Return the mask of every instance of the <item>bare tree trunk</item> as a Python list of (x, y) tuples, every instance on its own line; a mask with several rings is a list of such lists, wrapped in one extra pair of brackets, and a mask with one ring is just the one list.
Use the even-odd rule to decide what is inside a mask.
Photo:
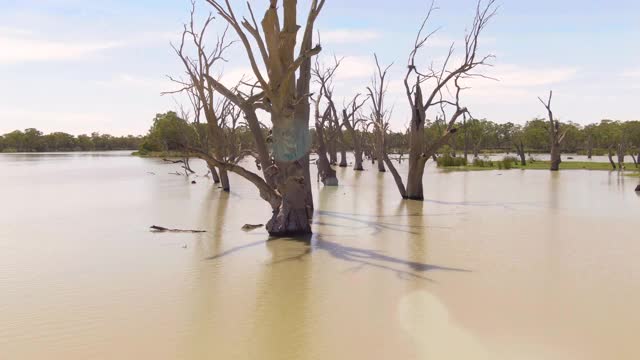
[(215, 184), (216, 184), (220, 183), (220, 179), (217, 171), (215, 165), (209, 162), (207, 162), (207, 165), (211, 173), (212, 178)]
[(375, 145), (377, 165), (379, 173), (380, 172), (385, 172), (386, 170), (384, 164), (385, 151), (384, 146), (384, 134), (383, 129), (379, 129), (381, 130), (376, 130), (376, 145)]
[(549, 128), (550, 150), (550, 171), (558, 171), (561, 160), (561, 153), (560, 146), (566, 135), (566, 131), (561, 134), (560, 129), (560, 125), (559, 121), (554, 119), (553, 113), (551, 107), (551, 102), (553, 94), (551, 90), (549, 93), (549, 97), (546, 103), (540, 98), (538, 98), (540, 102), (544, 105), (548, 113), (548, 119), (550, 124)]
[(316, 120), (315, 124), (316, 134), (316, 138), (318, 145), (317, 153), (318, 155), (317, 165), (318, 169), (318, 176), (319, 178), (325, 186), (338, 186), (338, 181), (335, 170), (331, 166), (330, 162), (327, 156), (327, 147), (325, 142), (324, 125), (327, 121), (320, 119), (319, 108), (319, 103), (316, 101)]
[(624, 160), (626, 151), (626, 147), (625, 143), (620, 143), (618, 146), (617, 152), (618, 164), (619, 168), (622, 169), (624, 168)]
[(359, 171), (363, 171), (363, 152), (361, 140), (358, 134), (355, 130), (354, 125), (350, 124), (349, 117), (346, 110), (343, 110), (343, 122), (350, 134), (353, 142), (354, 152), (354, 170)]
[(340, 160), (339, 167), (346, 167), (348, 166), (347, 159), (347, 155), (346, 148), (342, 143), (340, 151)]
[(550, 170), (553, 171), (558, 171), (561, 160), (560, 148), (559, 144), (554, 141), (552, 143), (550, 154), (551, 163)]
[(422, 180), (426, 163), (430, 155), (424, 153), (425, 147), (425, 133), (424, 128), (426, 117), (424, 110), (422, 92), (421, 88), (417, 85), (415, 92), (414, 108), (412, 114), (410, 129), (409, 162), (409, 167), (407, 179), (407, 184), (406, 193), (402, 197), (415, 200), (424, 200)]
[(220, 181), (221, 185), (223, 191), (228, 192), (230, 191), (230, 186), (228, 174), (227, 170), (223, 169), (220, 169), (219, 173), (220, 177)]
[(610, 162), (613, 169), (614, 170), (616, 170), (616, 165), (613, 159), (613, 146), (610, 146), (608, 149), (608, 157)]
[(327, 150), (329, 155), (329, 160), (331, 165), (336, 165), (337, 163), (337, 153), (336, 142), (335, 137), (332, 137), (328, 142), (327, 146)]
[(426, 163), (428, 159), (421, 156), (412, 158), (410, 154), (409, 165), (409, 170), (407, 178), (407, 193), (404, 198), (415, 200), (424, 200), (423, 189), (423, 176)]
[(363, 171), (363, 155), (362, 150), (354, 147), (354, 159), (355, 157), (354, 164), (354, 170), (357, 171)]
[(516, 149), (521, 161), (521, 165), (524, 166), (526, 166), (526, 158), (525, 154), (524, 145), (522, 141), (521, 140), (519, 144), (516, 144)]
[(288, 162), (282, 162), (276, 161), (276, 165), (279, 170), (278, 176), (281, 180), (277, 182), (277, 188), (282, 197), (282, 201), (280, 207), (274, 210), (272, 217), (265, 226), (270, 235), (275, 236), (291, 236), (311, 233), (311, 221), (313, 209), (309, 209), (308, 203), (307, 188), (305, 181), (305, 170), (303, 164), (298, 161)]
[(385, 152), (384, 157), (385, 155), (384, 160), (387, 164), (396, 184), (399, 191), (403, 199), (407, 199), (407, 193), (401, 177), (392, 162), (389, 158)]
[(453, 136), (453, 138), (451, 144), (452, 153), (452, 157), (456, 157), (457, 155), (457, 137), (455, 133)]
[(592, 159), (593, 145), (592, 135), (590, 134), (588, 135), (587, 144), (587, 155), (588, 159)]
[(466, 119), (466, 114), (464, 114), (463, 117), (463, 121), (464, 139), (463, 137), (464, 143), (464, 157), (466, 163), (468, 160), (468, 135)]

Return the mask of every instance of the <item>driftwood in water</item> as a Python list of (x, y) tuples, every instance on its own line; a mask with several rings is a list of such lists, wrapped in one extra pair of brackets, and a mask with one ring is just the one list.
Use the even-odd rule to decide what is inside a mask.
[(259, 224), (255, 225), (251, 224), (244, 224), (241, 229), (244, 231), (250, 231), (264, 226), (263, 224)]
[(153, 224), (150, 228), (152, 232), (170, 232), (191, 233), (202, 233), (207, 232), (204, 230), (190, 230), (176, 229), (172, 229), (154, 225)]

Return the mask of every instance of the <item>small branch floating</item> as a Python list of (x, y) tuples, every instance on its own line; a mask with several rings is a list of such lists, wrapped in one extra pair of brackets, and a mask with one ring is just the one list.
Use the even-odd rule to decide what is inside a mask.
[(153, 224), (150, 228), (152, 232), (166, 232), (187, 233), (202, 233), (207, 232), (204, 230), (194, 230), (176, 229), (172, 229), (154, 225)]

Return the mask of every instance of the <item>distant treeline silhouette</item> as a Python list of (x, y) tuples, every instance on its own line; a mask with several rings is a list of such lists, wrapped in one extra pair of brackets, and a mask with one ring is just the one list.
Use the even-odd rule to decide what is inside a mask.
[(114, 136), (95, 132), (90, 135), (80, 135), (76, 136), (62, 132), (55, 132), (48, 134), (44, 134), (38, 130), (33, 128), (29, 128), (23, 131), (17, 130), (0, 136), (0, 152), (44, 152), (67, 151), (94, 151), (117, 150), (133, 150), (138, 149), (144, 140), (144, 136)]

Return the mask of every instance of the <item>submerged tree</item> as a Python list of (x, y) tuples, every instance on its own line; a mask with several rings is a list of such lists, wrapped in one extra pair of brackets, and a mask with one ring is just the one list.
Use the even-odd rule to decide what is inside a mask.
[[(195, 152), (221, 169), (233, 172), (252, 182), (259, 189), (261, 197), (271, 204), (273, 215), (265, 227), (272, 236), (284, 236), (311, 233), (310, 225), (313, 212), (313, 200), (311, 195), (308, 154), (310, 145), (309, 122), (310, 109), (309, 100), (309, 91), (311, 76), (311, 58), (322, 50), (319, 46), (311, 47), (314, 24), (324, 4), (324, 0), (312, 0), (297, 55), (296, 50), (297, 33), (300, 27), (297, 23), (297, 4), (295, 0), (283, 0), (281, 10), (283, 18), (281, 23), (277, 0), (271, 0), (259, 27), (249, 3), (247, 5), (249, 18), (238, 19), (229, 1), (207, 0), (235, 32), (243, 46), (257, 82), (247, 85), (249, 90), (244, 92), (237, 88), (230, 89), (212, 76), (205, 75), (208, 84), (214, 91), (223, 96), (243, 112), (247, 124), (255, 140), (256, 155), (263, 171), (263, 178), (237, 164), (226, 162), (214, 155), (191, 148)], [(259, 108), (269, 113), (272, 125), (270, 140), (272, 150), (270, 154), (256, 113)]]
[(551, 107), (551, 103), (553, 92), (550, 90), (548, 100), (545, 102), (540, 96), (538, 99), (545, 107), (548, 113), (549, 129), (550, 157), (550, 171), (558, 171), (561, 159), (560, 147), (568, 131), (562, 131), (561, 129), (560, 122), (556, 119), (554, 119), (553, 113)]
[[(460, 65), (450, 70), (449, 66), (454, 50), (454, 43), (449, 49), (448, 54), (441, 68), (435, 68), (433, 64), (426, 70), (420, 70), (416, 64), (416, 59), (420, 49), (424, 47), (436, 31), (425, 34), (425, 28), (435, 8), (433, 3), (420, 27), (412, 50), (409, 55), (407, 71), (404, 81), (406, 93), (411, 109), (409, 163), (409, 170), (406, 188), (399, 174), (389, 159), (385, 155), (385, 161), (392, 172), (402, 198), (418, 200), (424, 200), (422, 180), (426, 163), (442, 145), (446, 144), (457, 131), (455, 124), (459, 117), (468, 112), (466, 108), (460, 106), (461, 80), (479, 76), (485, 77), (474, 72), (478, 67), (485, 66), (492, 55), (480, 57), (477, 54), (480, 35), (496, 12), (495, 1), (491, 0), (484, 6), (480, 0), (477, 5), (474, 19), (471, 28), (465, 36), (464, 46), (465, 52)], [(447, 126), (437, 139), (428, 145), (425, 139), (425, 130), (426, 114), (431, 108), (439, 106)], [(429, 85), (433, 86), (429, 92), (424, 92), (423, 87)], [(451, 116), (447, 117), (447, 108), (453, 108)], [(450, 91), (451, 86), (455, 87), (455, 91)], [(426, 101), (422, 95), (426, 93)]]
[(374, 54), (376, 66), (376, 71), (371, 81), (371, 85), (367, 87), (370, 103), (371, 101), (371, 122), (373, 129), (373, 133), (375, 141), (373, 142), (374, 154), (379, 172), (385, 172), (384, 159), (386, 155), (385, 142), (385, 135), (389, 127), (389, 119), (391, 114), (389, 110), (385, 108), (384, 102), (388, 84), (388, 72), (393, 63), (382, 69), (377, 56)]
[[(202, 139), (200, 149), (223, 161), (227, 161), (229, 144), (223, 130), (224, 120), (220, 113), (223, 109), (220, 105), (216, 110), (216, 104), (221, 105), (215, 99), (215, 91), (213, 86), (207, 79), (212, 76), (216, 63), (225, 61), (224, 53), (233, 43), (226, 40), (227, 28), (219, 37), (211, 50), (207, 50), (207, 31), (214, 19), (211, 14), (206, 18), (201, 28), (196, 28), (195, 12), (196, 8), (195, 1), (191, 1), (190, 22), (184, 26), (179, 46), (172, 46), (176, 54), (183, 64), (187, 80), (177, 79), (170, 76), (170, 80), (182, 86), (179, 90), (162, 93), (166, 94), (183, 92), (187, 94), (192, 105), (196, 126), (199, 127), (200, 121), (200, 114), (203, 113), (206, 121), (205, 132), (198, 132)], [(230, 191), (230, 186), (227, 171), (224, 167), (219, 167), (219, 179), (224, 191)], [(218, 176), (214, 164), (208, 160), (208, 165), (215, 181)]]
[[(314, 68), (312, 70), (312, 75), (319, 87), (319, 92), (313, 100), (315, 107), (315, 125), (317, 148), (316, 152), (318, 156), (317, 165), (318, 177), (325, 186), (338, 186), (338, 181), (335, 170), (331, 167), (332, 162), (328, 156), (329, 150), (326, 144), (335, 138), (334, 118), (332, 110), (332, 79), (336, 72), (340, 61), (336, 61), (334, 65), (324, 68), (316, 61)], [(325, 105), (324, 111), (320, 111), (321, 105)]]
[(365, 141), (363, 133), (366, 131), (365, 123), (365, 119), (361, 116), (359, 112), (368, 99), (366, 96), (363, 100), (359, 101), (358, 100), (361, 94), (357, 94), (353, 98), (342, 110), (342, 122), (343, 124), (350, 134), (353, 146), (354, 156), (354, 170), (359, 171), (363, 171), (363, 141)]

